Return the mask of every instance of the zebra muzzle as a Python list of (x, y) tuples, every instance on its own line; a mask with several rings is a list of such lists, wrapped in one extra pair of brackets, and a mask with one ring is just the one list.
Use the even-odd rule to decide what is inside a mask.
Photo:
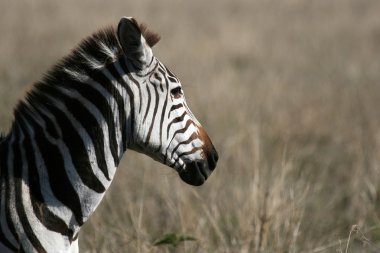
[(182, 180), (187, 183), (194, 186), (199, 186), (203, 184), (207, 179), (215, 168), (218, 160), (218, 155), (216, 151), (214, 150), (211, 155), (208, 156), (207, 160), (202, 160), (198, 161), (190, 162), (186, 164), (186, 169), (184, 170), (179, 171), (179, 175)]

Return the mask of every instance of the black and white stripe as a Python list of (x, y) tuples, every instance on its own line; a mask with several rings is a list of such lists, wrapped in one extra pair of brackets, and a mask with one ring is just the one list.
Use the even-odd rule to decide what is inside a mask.
[(10, 132), (0, 139), (0, 181), (1, 185), (0, 200), (0, 252), (78, 252), (78, 243), (77, 238), (79, 230), (96, 208), (113, 179), (116, 169), (123, 154), (127, 148), (141, 152), (177, 170), (181, 178), (189, 184), (198, 185), (202, 184), (216, 166), (217, 154), (207, 135), (186, 104), (180, 82), (170, 70), (154, 57), (151, 49), (160, 38), (130, 18), (122, 18), (117, 29), (107, 28), (96, 33), (83, 41), (71, 54), (50, 70), (43, 79), (35, 84), (24, 100), (17, 105), (14, 114), (14, 121)]

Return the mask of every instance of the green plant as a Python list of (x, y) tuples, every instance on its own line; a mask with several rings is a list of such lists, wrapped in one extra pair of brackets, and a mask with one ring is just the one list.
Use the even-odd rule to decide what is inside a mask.
[(196, 238), (192, 237), (192, 236), (180, 234), (172, 233), (167, 233), (169, 234), (165, 234), (162, 238), (156, 240), (153, 244), (154, 246), (169, 245), (176, 247), (181, 243), (185, 241), (196, 241)]

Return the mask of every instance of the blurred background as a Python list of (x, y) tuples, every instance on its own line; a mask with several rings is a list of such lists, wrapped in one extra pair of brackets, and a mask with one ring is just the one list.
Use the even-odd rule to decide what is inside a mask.
[[(28, 87), (40, 78), (49, 67), (66, 54), (83, 38), (105, 25), (117, 25), (120, 16), (132, 16), (160, 34), (162, 39), (154, 49), (155, 55), (178, 75), (184, 87), (188, 103), (194, 113), (207, 130), (220, 154), (219, 166), (203, 187), (197, 188), (184, 184), (172, 170), (134, 152), (127, 151), (115, 179), (104, 200), (80, 234), (80, 252), (215, 252), (248, 253), (271, 252), (380, 252), (380, 2), (376, 0), (233, 0), (206, 1), (162, 0), (109, 0), (55, 1), (29, 0), (8, 1), (2, 0), (0, 4), (0, 129), (5, 133), (11, 124), (13, 108)], [(164, 239), (168, 244), (157, 245)]]

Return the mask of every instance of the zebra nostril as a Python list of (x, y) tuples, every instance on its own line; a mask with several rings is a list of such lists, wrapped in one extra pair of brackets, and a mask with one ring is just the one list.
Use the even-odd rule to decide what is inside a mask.
[(205, 178), (203, 179), (207, 179), (210, 174), (210, 170), (208, 170), (207, 162), (203, 161), (199, 161), (195, 163), (195, 164), (199, 171), (202, 175)]
[(218, 161), (219, 157), (218, 154), (215, 149), (211, 152), (211, 153), (208, 158), (208, 162), (210, 170), (214, 170)]
[(187, 183), (196, 186), (202, 185), (206, 180), (210, 174), (211, 172), (208, 167), (207, 162), (208, 161), (196, 161), (188, 163), (187, 164), (186, 169), (181, 171), (179, 171), (179, 175), (182, 180)]
[(219, 158), (218, 153), (215, 151), (212, 155), (212, 156), (216, 165), (217, 161), (218, 163)]

